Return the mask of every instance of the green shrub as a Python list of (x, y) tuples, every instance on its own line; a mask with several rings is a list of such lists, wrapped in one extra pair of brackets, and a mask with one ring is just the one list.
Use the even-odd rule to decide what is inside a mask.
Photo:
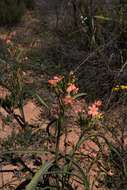
[(21, 0), (0, 0), (0, 25), (13, 25), (20, 21), (22, 16), (23, 16), (25, 5), (24, 7), (24, 2)]

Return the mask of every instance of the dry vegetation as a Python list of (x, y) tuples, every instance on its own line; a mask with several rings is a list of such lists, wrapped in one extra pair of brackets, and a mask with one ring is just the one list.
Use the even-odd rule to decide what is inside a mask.
[(127, 96), (127, 46), (126, 42), (127, 24), (126, 16), (127, 9), (127, 5), (126, 1), (114, 0), (37, 0), (34, 2), (31, 0), (26, 0), (22, 1), (14, 0), (7, 1), (1, 0), (0, 5), (0, 96), (0, 189), (5, 190), (85, 190), (127, 190), (127, 110), (126, 106)]

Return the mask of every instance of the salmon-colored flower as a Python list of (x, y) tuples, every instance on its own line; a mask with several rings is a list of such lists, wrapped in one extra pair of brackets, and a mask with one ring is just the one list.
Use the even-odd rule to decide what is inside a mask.
[(69, 93), (73, 92), (77, 93), (78, 92), (78, 88), (74, 85), (76, 84), (70, 84), (67, 89), (66, 91)]
[(102, 101), (100, 100), (95, 101), (90, 107), (89, 105), (88, 110), (89, 108), (88, 115), (89, 115), (93, 117), (95, 117), (99, 119), (103, 117), (101, 112), (99, 112), (99, 108), (102, 104)]
[(11, 44), (11, 38), (10, 37), (6, 37), (4, 40), (6, 44)]
[(54, 76), (53, 79), (49, 80), (48, 81), (49, 84), (55, 86), (64, 78), (61, 76), (57, 77), (59, 76)]
[(95, 117), (99, 114), (99, 110), (98, 107), (94, 104), (88, 107), (89, 111), (88, 110), (88, 115), (92, 115), (90, 116)]
[(74, 104), (75, 100), (72, 96), (67, 95), (66, 97), (65, 95), (65, 99), (64, 97), (63, 101), (65, 105), (69, 105), (70, 103), (70, 105)]

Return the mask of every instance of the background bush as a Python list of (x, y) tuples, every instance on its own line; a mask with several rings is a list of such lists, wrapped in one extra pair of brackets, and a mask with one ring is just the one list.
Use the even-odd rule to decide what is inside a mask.
[(0, 25), (11, 25), (15, 24), (20, 21), (22, 16), (24, 12), (24, 4), (22, 0), (1, 0), (0, 3)]
[(1, 0), (0, 3), (0, 25), (13, 25), (19, 22), (21, 19), (24, 13), (25, 7), (28, 8), (33, 9), (34, 7), (34, 1), (32, 0)]

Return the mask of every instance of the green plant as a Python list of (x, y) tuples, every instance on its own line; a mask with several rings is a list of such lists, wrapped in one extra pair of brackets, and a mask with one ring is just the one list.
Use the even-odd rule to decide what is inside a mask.
[[(9, 115), (7, 116), (11, 115), (13, 119), (17, 119), (16, 120), (22, 128), (23, 127), (27, 125), (27, 122), (25, 121), (25, 117), (23, 108), (24, 104), (24, 100), (25, 100), (30, 91), (26, 89), (26, 88), (23, 81), (23, 73), (22, 69), (21, 64), (23, 57), (23, 52), (20, 46), (16, 46), (14, 42), (13, 44), (12, 38), (16, 35), (15, 31), (9, 34), (4, 40), (6, 44), (6, 47), (8, 51), (8, 57), (13, 60), (13, 64), (11, 61), (8, 63), (7, 62), (3, 60), (4, 63), (6, 68), (9, 67), (6, 70), (8, 76), (7, 76), (9, 80), (6, 79), (6, 81), (1, 79), (0, 83), (1, 81), (2, 86), (4, 86), (8, 92), (6, 96), (7, 97), (0, 97), (0, 105)], [(20, 114), (16, 114), (14, 110), (17, 109), (15, 108), (19, 109)], [(5, 75), (5, 71), (0, 75)]]
[[(74, 109), (76, 113), (78, 118), (82, 121), (86, 119), (83, 117), (84, 113), (84, 109), (81, 105), (75, 106), (75, 104), (80, 102), (77, 99), (85, 95), (84, 93), (78, 93), (78, 89), (79, 90), (75, 84), (75, 78), (73, 74), (74, 73), (70, 73), (69, 77), (66, 78), (62, 76), (53, 76), (55, 77), (47, 82), (51, 85), (56, 98), (57, 104), (53, 113), (55, 112), (53, 121), (49, 123), (46, 130), (48, 134), (49, 138), (49, 143), (53, 145), (53, 150), (51, 150), (54, 161), (51, 161), (52, 164), (53, 165), (47, 168), (48, 163), (44, 163), (42, 166), (31, 180), (26, 189), (34, 190), (39, 188), (39, 184), (41, 178), (45, 176), (48, 181), (47, 185), (44, 181), (42, 188), (47, 189), (61, 189), (59, 190), (75, 189), (75, 183), (80, 186), (85, 190), (89, 190), (90, 186), (89, 185), (88, 175), (86, 173), (86, 169), (82, 168), (81, 164), (76, 164), (82, 159), (86, 160), (87, 155), (81, 154), (80, 151), (82, 144), (90, 138), (92, 142), (92, 138), (94, 135), (89, 136), (85, 136), (86, 131), (82, 129), (84, 127), (89, 128), (92, 124), (94, 119), (99, 119), (101, 115), (98, 107), (101, 106), (101, 101), (95, 101), (94, 105), (89, 106), (88, 111), (89, 122), (79, 122), (80, 128), (80, 133), (77, 142), (73, 144), (70, 151), (68, 149), (68, 137), (69, 131), (65, 124), (66, 120), (68, 122), (66, 114), (68, 110)], [(49, 109), (49, 105), (48, 107), (38, 94), (36, 97), (45, 107)], [(61, 136), (64, 136), (64, 149), (62, 152), (60, 147), (61, 141)], [(52, 128), (54, 128), (54, 132), (52, 134)], [(51, 111), (52, 114), (52, 110)]]

